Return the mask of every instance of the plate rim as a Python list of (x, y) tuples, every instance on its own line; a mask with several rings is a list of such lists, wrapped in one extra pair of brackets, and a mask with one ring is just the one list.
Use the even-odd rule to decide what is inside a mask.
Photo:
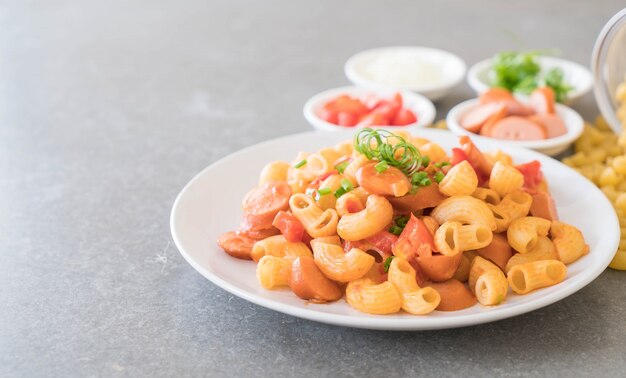
[[(531, 312), (557, 302), (577, 292), (593, 281), (606, 269), (612, 258), (609, 254), (592, 270), (586, 269), (582, 278), (561, 289), (528, 303), (510, 308), (503, 308), (498, 311), (469, 314), (456, 317), (409, 317), (405, 320), (391, 319), (384, 315), (369, 315), (365, 317), (357, 317), (347, 314), (338, 314), (320, 311), (312, 307), (302, 308), (278, 301), (264, 298), (239, 288), (200, 266), (183, 247), (182, 243), (177, 234), (175, 224), (180, 203), (186, 192), (210, 170), (228, 159), (248, 153), (248, 151), (293, 138), (301, 138), (314, 135), (343, 134), (350, 137), (353, 132), (332, 132), (308, 131), (266, 140), (243, 148), (220, 158), (203, 169), (187, 182), (175, 199), (170, 215), (170, 231), (176, 247), (186, 261), (199, 273), (215, 285), (236, 296), (263, 307), (300, 318), (328, 324), (364, 329), (404, 331), (415, 331), (459, 328), (498, 321)], [(529, 149), (489, 141), (478, 144), (497, 144), (503, 148), (517, 150), (534, 157), (549, 159), (583, 178), (579, 173), (557, 160)], [(619, 244), (620, 227), (617, 216), (614, 211), (610, 220), (615, 232), (611, 233), (616, 236), (612, 244), (616, 251)], [(427, 133), (456, 136), (448, 131), (428, 129)], [(603, 196), (606, 202), (612, 207), (607, 199)], [(598, 188), (590, 184), (598, 191)]]

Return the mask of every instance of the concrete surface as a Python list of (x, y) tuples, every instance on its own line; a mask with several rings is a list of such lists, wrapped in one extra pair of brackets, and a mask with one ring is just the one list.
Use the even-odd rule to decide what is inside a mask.
[[(341, 328), (293, 318), (250, 304), (217, 288), (190, 267), (171, 244), (168, 219), (176, 194), (193, 175), (218, 158), (263, 140), (309, 129), (300, 112), (303, 102), (318, 91), (347, 83), (342, 71), (344, 61), (354, 52), (376, 46), (409, 44), (433, 46), (453, 51), (471, 64), (506, 48), (559, 49), (563, 56), (588, 66), (593, 43), (604, 22), (624, 5), (621, 1), (486, 1), (480, 2), (234, 1), (53, 1), (0, 1), (0, 376), (373, 376), (622, 376), (626, 370), (626, 274), (608, 270), (576, 295), (533, 313), (486, 325), (438, 332), (381, 332)], [(473, 95), (464, 83), (437, 105), (440, 119), (451, 106)], [(576, 106), (588, 120), (598, 112), (591, 94)]]

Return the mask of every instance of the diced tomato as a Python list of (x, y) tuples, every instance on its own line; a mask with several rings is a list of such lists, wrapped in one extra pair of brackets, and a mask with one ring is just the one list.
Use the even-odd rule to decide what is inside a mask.
[(492, 170), (492, 166), (480, 150), (479, 150), (468, 136), (463, 136), (458, 139), (467, 157), (468, 161), (474, 169), (478, 177), (480, 182), (484, 182), (489, 179)]
[(321, 109), (319, 114), (320, 118), (327, 122), (334, 124), (338, 124), (338, 115), (336, 111), (330, 109), (326, 109), (325, 107)]
[(315, 189), (319, 189), (319, 185), (325, 180), (329, 177), (333, 175), (338, 174), (338, 170), (333, 170), (321, 175), (316, 178), (310, 183), (308, 187), (311, 188)]
[(543, 174), (541, 168), (541, 163), (536, 160), (523, 164), (515, 166), (524, 176), (524, 187), (531, 189), (535, 189), (543, 179)]
[(342, 111), (338, 113), (337, 117), (338, 121), (337, 124), (341, 126), (346, 126), (350, 127), (355, 126), (358, 122), (358, 115), (344, 111)]
[(453, 166), (458, 164), (462, 162), (463, 161), (468, 160), (467, 156), (463, 150), (459, 148), (453, 148), (452, 151), (451, 165)]
[(301, 242), (304, 234), (304, 228), (301, 222), (292, 214), (284, 211), (280, 211), (276, 216), (272, 224), (274, 227), (278, 228), (287, 241), (292, 242)]
[(386, 230), (382, 230), (373, 236), (365, 240), (369, 242), (377, 249), (387, 254), (392, 254), (392, 248), (395, 243), (399, 237), (391, 233)]
[(403, 106), (403, 99), (401, 94), (397, 92), (394, 96), (392, 100), (392, 103), (399, 109), (401, 109)]
[(401, 126), (408, 125), (417, 122), (417, 119), (415, 115), (411, 110), (407, 109), (400, 109), (396, 115), (392, 122), (392, 125)]
[(381, 114), (386, 121), (385, 125), (389, 125), (396, 116), (401, 107), (398, 107), (396, 103), (392, 101), (385, 100), (381, 100), (381, 102), (373, 109), (371, 114), (376, 113)]
[(394, 255), (410, 260), (419, 255), (431, 255), (433, 250), (435, 249), (433, 238), (423, 221), (411, 214), (411, 216), (404, 229), (393, 247), (393, 251)]
[(368, 110), (364, 103), (363, 103), (357, 98), (353, 98), (347, 95), (343, 95), (330, 102), (325, 105), (325, 107), (338, 113), (341, 112), (345, 112), (353, 114), (358, 117), (367, 114)]
[(373, 112), (369, 114), (362, 117), (357, 125), (362, 127), (373, 126), (388, 125), (389, 123), (388, 119), (387, 119), (380, 113)]

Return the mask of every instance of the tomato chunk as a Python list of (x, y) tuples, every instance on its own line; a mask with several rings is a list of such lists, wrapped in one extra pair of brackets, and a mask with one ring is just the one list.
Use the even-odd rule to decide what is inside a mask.
[(392, 122), (392, 125), (401, 126), (408, 125), (417, 122), (417, 118), (413, 112), (411, 110), (407, 109), (400, 109), (396, 115)]
[(302, 241), (304, 233), (304, 228), (301, 222), (291, 213), (283, 211), (280, 211), (276, 216), (272, 224), (274, 227), (278, 228), (287, 241), (292, 242), (298, 242)]
[(393, 251), (394, 255), (410, 260), (421, 254), (430, 255), (435, 248), (433, 238), (423, 221), (411, 214), (410, 218), (395, 244), (393, 246)]
[(531, 189), (535, 189), (543, 179), (543, 174), (541, 168), (541, 163), (536, 160), (523, 164), (515, 166), (524, 176), (524, 187)]

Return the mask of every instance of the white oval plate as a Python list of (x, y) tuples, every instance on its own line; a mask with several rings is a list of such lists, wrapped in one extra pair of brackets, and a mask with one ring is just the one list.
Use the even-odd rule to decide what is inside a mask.
[[(492, 307), (474, 306), (465, 310), (453, 312), (435, 312), (426, 316), (417, 316), (403, 313), (381, 316), (364, 314), (353, 309), (343, 300), (328, 304), (313, 304), (299, 299), (288, 289), (270, 291), (262, 288), (257, 282), (254, 262), (235, 259), (222, 251), (216, 244), (217, 237), (225, 231), (237, 229), (241, 215), (241, 201), (249, 189), (256, 185), (260, 171), (266, 163), (275, 160), (291, 161), (299, 151), (314, 151), (325, 146), (330, 146), (352, 137), (352, 133), (337, 132), (331, 133), (309, 132), (280, 138), (249, 147), (219, 160), (201, 172), (186, 185), (175, 201), (170, 220), (173, 239), (184, 258), (199, 272), (213, 283), (235, 295), (262, 306), (291, 315), (320, 322), (359, 328), (393, 330), (422, 330), (460, 327), (489, 322), (518, 315), (546, 306), (576, 292), (596, 278), (607, 266), (618, 246), (620, 229), (614, 210), (602, 192), (578, 173), (559, 162), (536, 152), (489, 141), (477, 141), (477, 145), (484, 151), (502, 149), (512, 155), (516, 162), (539, 160), (549, 181), (561, 220), (579, 227), (590, 247), (590, 253), (569, 266), (566, 280), (560, 284), (522, 296), (510, 294), (503, 305)], [(423, 129), (418, 135), (439, 143), (448, 150), (457, 145), (457, 137), (446, 131)]]

